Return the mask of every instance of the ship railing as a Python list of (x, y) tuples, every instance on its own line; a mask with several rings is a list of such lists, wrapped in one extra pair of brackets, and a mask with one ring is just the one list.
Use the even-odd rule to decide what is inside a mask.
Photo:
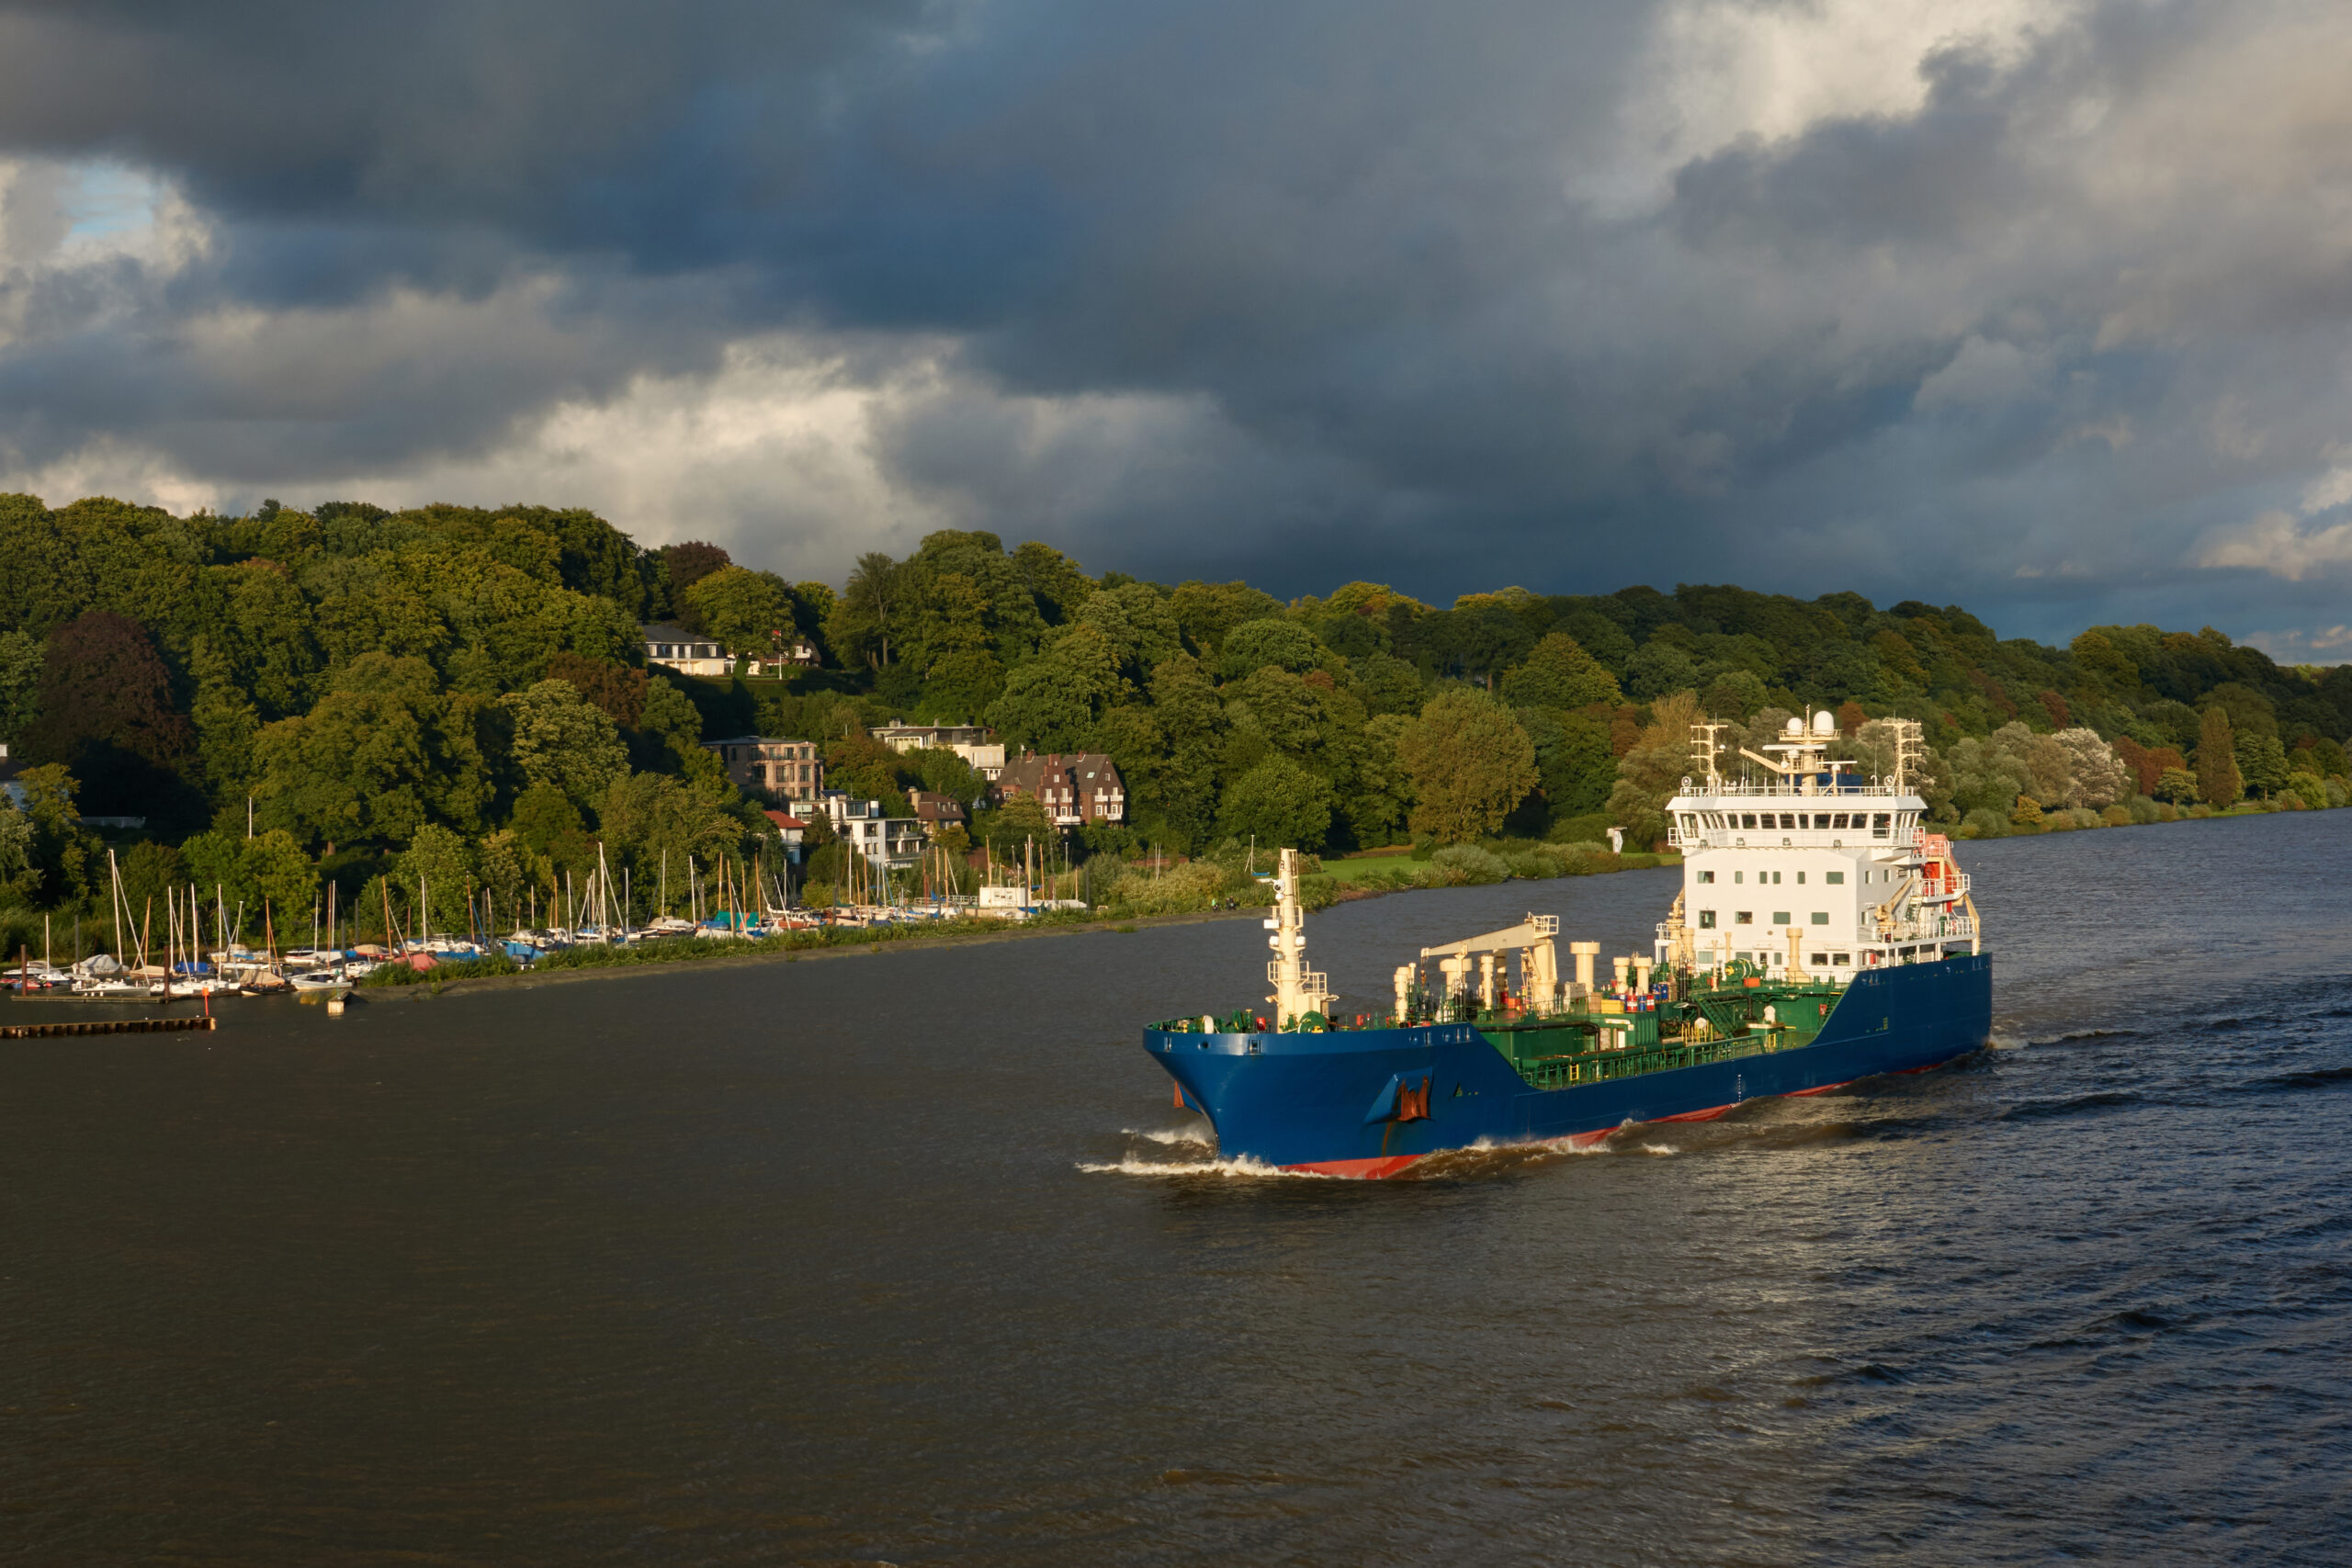
[(1836, 797), (1897, 798), (1917, 794), (1917, 790), (1897, 786), (1893, 781), (1874, 777), (1857, 784), (1820, 784), (1817, 778), (1809, 779), (1757, 781), (1720, 777), (1707, 784), (1694, 778), (1684, 778), (1679, 794), (1689, 796), (1787, 797), (1804, 798)]

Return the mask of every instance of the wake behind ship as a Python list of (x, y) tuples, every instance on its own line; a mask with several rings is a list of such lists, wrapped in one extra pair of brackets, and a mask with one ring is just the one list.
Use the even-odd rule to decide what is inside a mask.
[(1724, 773), (1719, 724), (1693, 726), (1693, 775), (1668, 806), (1671, 839), (1684, 853), (1684, 882), (1648, 953), (1618, 955), (1600, 976), (1598, 942), (1568, 942), (1575, 974), (1562, 976), (1555, 917), (1427, 949), (1395, 973), (1394, 1008), (1381, 1015), (1342, 1013), (1324, 975), (1307, 969), (1295, 851), (1282, 851), (1267, 971), (1272, 1011), (1179, 1018), (1146, 1027), (1143, 1044), (1176, 1081), (1178, 1100), (1208, 1116), (1224, 1155), (1291, 1169), (1369, 1179), (1393, 1175), (1429, 1155), (1477, 1144), (1597, 1140), (1629, 1123), (1712, 1119), (1751, 1099), (1816, 1093), (1879, 1074), (1924, 1071), (1979, 1049), (1990, 1035), (1991, 967), (1967, 879), (1945, 839), (1920, 827), (1926, 804), (1908, 783), (1920, 750), (1917, 726), (1902, 723), (1892, 773), (1865, 778), (1853, 761), (1832, 760), (1835, 723), (1827, 713), (1791, 722), (1781, 742), (1739, 753), (1762, 774), (1736, 779)]

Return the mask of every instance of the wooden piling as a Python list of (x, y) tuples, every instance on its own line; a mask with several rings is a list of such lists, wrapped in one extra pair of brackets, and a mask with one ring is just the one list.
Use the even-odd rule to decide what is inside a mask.
[(90, 1021), (85, 1021), (0, 1025), (0, 1039), (18, 1039), (178, 1032), (211, 1032), (217, 1028), (217, 1020), (209, 1016), (199, 1017)]

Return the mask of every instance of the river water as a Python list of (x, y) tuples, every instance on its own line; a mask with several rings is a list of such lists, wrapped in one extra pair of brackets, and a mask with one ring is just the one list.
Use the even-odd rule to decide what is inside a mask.
[[(1996, 1048), (1959, 1068), (1800, 1101), (1750, 1103), (1718, 1123), (1625, 1131), (1590, 1154), (1508, 1151), (1454, 1157), (1426, 1179), (1366, 1184), (1236, 1173), (1194, 1142), (1135, 1033), (1146, 1018), (1241, 1005), (1261, 991), (1262, 932), (1249, 920), (629, 978), (323, 1011), (245, 1002), (216, 1034), (0, 1043), (0, 1557), (40, 1562), (1741, 1563), (2043, 1562), (2339, 1563), (2352, 1558), (2352, 813), (2274, 816), (1962, 847), (1997, 952)], [(1352, 1000), (1376, 1007), (1390, 966), (1423, 944), (1551, 911), (1613, 953), (1646, 940), (1674, 886), (1661, 872), (1393, 897), (1311, 919), (1310, 952)]]

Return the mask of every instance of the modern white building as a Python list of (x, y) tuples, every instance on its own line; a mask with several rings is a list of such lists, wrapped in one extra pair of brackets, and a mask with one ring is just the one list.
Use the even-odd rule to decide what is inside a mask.
[(905, 870), (916, 866), (929, 840), (923, 823), (919, 818), (886, 818), (879, 801), (853, 799), (843, 791), (825, 791), (821, 803), (836, 837), (853, 847), (876, 870)]
[(1006, 764), (1006, 749), (994, 730), (979, 726), (934, 726), (912, 725), (897, 720), (868, 732), (876, 739), (903, 754), (929, 747), (954, 750), (987, 780), (994, 782)]

